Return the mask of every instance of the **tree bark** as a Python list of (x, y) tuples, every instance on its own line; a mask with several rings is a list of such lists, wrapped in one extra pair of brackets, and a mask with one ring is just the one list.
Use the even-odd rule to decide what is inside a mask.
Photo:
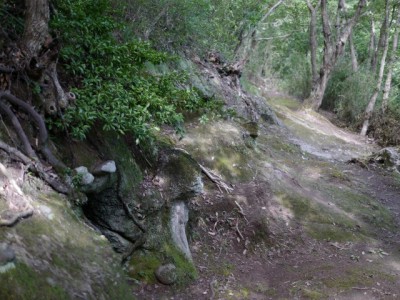
[[(378, 43), (375, 43), (375, 47), (374, 47), (372, 56), (371, 61), (371, 69), (374, 73), (375, 72), (377, 67), (378, 59), (379, 54), (383, 48), (384, 48), (386, 39), (388, 34), (389, 22), (390, 22), (389, 17), (387, 14), (387, 10), (385, 7), (385, 16), (380, 29), (379, 38)], [(390, 10), (389, 13), (390, 15)]]
[[(359, 0), (358, 5), (353, 17), (345, 23), (345, 24), (340, 30), (336, 30), (339, 34), (334, 42), (331, 30), (330, 19), (328, 13), (328, 9), (327, 0), (321, 0), (321, 10), (324, 44), (323, 63), (321, 67), (319, 77), (315, 84), (313, 84), (309, 98), (305, 100), (304, 105), (306, 108), (310, 108), (317, 110), (320, 108), (329, 78), (338, 60), (343, 54), (345, 45), (349, 38), (356, 23), (357, 23), (363, 9), (366, 4), (366, 0)], [(343, 0), (338, 0), (338, 10), (342, 9)], [(340, 14), (339, 10), (336, 14)]]
[(349, 38), (350, 50), (351, 57), (352, 67), (353, 72), (357, 72), (359, 67), (358, 65), (357, 54), (353, 40), (352, 33)]
[(25, 22), (23, 37), (22, 41), (26, 52), (30, 57), (38, 56), (41, 49), (49, 35), (48, 28), (48, 23), (50, 19), (50, 13), (48, 0), (26, 0), (25, 3), (26, 5)]
[(369, 54), (371, 70), (373, 70), (375, 62), (375, 57), (376, 39), (376, 34), (375, 23), (373, 15), (371, 17), (371, 25), (370, 42), (368, 52)]
[(392, 50), (387, 66), (388, 70), (387, 78), (386, 79), (383, 92), (382, 105), (382, 112), (386, 112), (388, 105), (389, 96), (390, 96), (391, 87), (393, 72), (393, 65), (396, 59), (396, 54), (398, 46), (399, 35), (400, 19), (400, 9), (399, 7), (398, 12), (397, 20), (395, 25), (396, 27), (393, 39)]
[(319, 9), (320, 3), (320, 1), (314, 8), (312, 5), (310, 1), (311, 0), (307, 0), (307, 4), (310, 14), (309, 35), (310, 53), (312, 76), (312, 85), (316, 84), (318, 80), (317, 61), (317, 49), (318, 45), (317, 40), (317, 9)]
[(384, 40), (379, 43), (383, 43), (383, 53), (381, 59), (379, 72), (377, 80), (377, 84), (375, 89), (369, 100), (367, 107), (364, 114), (364, 119), (362, 127), (360, 134), (364, 137), (367, 133), (371, 116), (374, 109), (379, 92), (381, 91), (383, 78), (386, 64), (386, 60), (389, 46), (389, 36), (388, 32), (390, 13), (389, 0), (386, 0), (385, 5), (385, 18), (384, 22), (382, 26), (386, 28), (381, 28), (381, 33), (386, 32), (384, 35)]

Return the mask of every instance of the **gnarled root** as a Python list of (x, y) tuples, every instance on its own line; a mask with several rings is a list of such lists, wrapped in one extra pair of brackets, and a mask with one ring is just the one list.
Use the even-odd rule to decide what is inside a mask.
[[(49, 164), (56, 169), (65, 169), (66, 167), (63, 163), (56, 158), (50, 150), (47, 143), (49, 137), (47, 132), (46, 125), (43, 120), (42, 116), (37, 113), (32, 106), (11, 94), (6, 92), (0, 92), (0, 100), (5, 100), (12, 105), (18, 106), (22, 110), (29, 115), (38, 128), (39, 136), (38, 135), (39, 145), (39, 150), (43, 155)], [(17, 132), (20, 136), (20, 138), (25, 134), (21, 126), (17, 124), (17, 128), (15, 125), (14, 127)], [(13, 118), (5, 109), (3, 111), (4, 105), (0, 107), (0, 108), (5, 114), (9, 115), (10, 119)], [(28, 152), (26, 154), (30, 155)], [(23, 142), (25, 147), (24, 140)]]
[(0, 149), (6, 152), (10, 155), (16, 158), (24, 164), (27, 165), (29, 170), (35, 174), (36, 174), (43, 180), (47, 183), (56, 191), (63, 194), (70, 194), (70, 187), (57, 180), (55, 174), (49, 174), (39, 160), (35, 161), (28, 157), (17, 149), (8, 145), (0, 140)]

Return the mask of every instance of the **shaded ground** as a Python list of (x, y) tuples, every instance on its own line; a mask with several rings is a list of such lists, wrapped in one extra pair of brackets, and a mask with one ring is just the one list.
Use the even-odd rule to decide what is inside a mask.
[(400, 219), (400, 176), (372, 166), (366, 170), (358, 165), (345, 163), (351, 158), (366, 156), (378, 148), (366, 140), (336, 127), (323, 117), (315, 113), (301, 111), (297, 102), (291, 99), (277, 98), (270, 101), (286, 125), (285, 129), (272, 127), (259, 128), (259, 137), (254, 141), (248, 135), (246, 124), (230, 121), (213, 123), (206, 125), (193, 124), (186, 137), (177, 143), (195, 156), (200, 162), (221, 175), (235, 186), (234, 192), (230, 194), (223, 193), (208, 182), (206, 193), (191, 203), (190, 243), (199, 278), (189, 288), (168, 288), (158, 285), (141, 285), (136, 287), (136, 294), (139, 299), (364, 299), (387, 299), (400, 297), (400, 241), (398, 230)]

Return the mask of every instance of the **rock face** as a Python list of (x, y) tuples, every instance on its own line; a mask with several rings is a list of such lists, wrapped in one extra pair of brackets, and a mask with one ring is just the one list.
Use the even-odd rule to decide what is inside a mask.
[(155, 275), (158, 281), (163, 284), (168, 285), (170, 285), (176, 282), (177, 278), (177, 274), (175, 265), (171, 264), (166, 264), (166, 265), (159, 266), (155, 272)]
[(159, 171), (157, 176), (159, 180), (162, 191), (166, 193), (169, 202), (180, 201), (187, 201), (203, 192), (203, 184), (201, 176), (201, 170), (195, 161), (187, 154), (179, 150), (172, 149), (174, 150), (166, 150), (161, 153), (159, 162), (160, 164)]
[(118, 180), (116, 176), (109, 178), (102, 177), (96, 181), (94, 183), (92, 187), (86, 191), (88, 202), (83, 208), (86, 215), (102, 232), (110, 241), (117, 252), (123, 253), (127, 251), (132, 243), (133, 243), (141, 237), (143, 233), (140, 229), (129, 216), (123, 203), (123, 201), (127, 201), (126, 203), (131, 204), (126, 199), (122, 199), (119, 192)]
[(130, 185), (125, 173), (125, 168), (121, 168), (112, 161), (105, 162), (91, 169), (95, 177), (92, 183), (84, 186), (82, 190), (87, 194), (88, 201), (83, 207), (85, 214), (102, 232), (112, 244), (116, 251), (122, 253), (128, 253), (134, 244), (140, 241), (146, 249), (150, 249), (154, 252), (171, 245), (181, 252), (190, 263), (192, 259), (186, 235), (186, 227), (189, 217), (188, 201), (203, 192), (203, 183), (199, 166), (190, 156), (182, 151), (173, 149), (160, 150), (156, 175), (153, 180), (144, 180), (141, 187)]
[(386, 147), (374, 154), (370, 157), (370, 162), (375, 162), (385, 166), (385, 167), (400, 171), (400, 149), (397, 147)]

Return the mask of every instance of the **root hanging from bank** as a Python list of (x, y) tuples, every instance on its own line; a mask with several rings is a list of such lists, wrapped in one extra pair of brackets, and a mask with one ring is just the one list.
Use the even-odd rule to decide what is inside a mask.
[[(45, 158), (50, 165), (56, 169), (64, 169), (67, 167), (54, 156), (48, 146), (48, 134), (44, 120), (42, 116), (36, 112), (32, 106), (22, 100), (7, 92), (0, 92), (0, 101), (6, 101), (12, 105), (16, 106), (22, 110), (28, 115), (38, 128), (38, 144), (39, 150)], [(10, 116), (8, 111), (4, 110), (3, 111), (0, 106), (1, 111), (6, 114), (11, 120), (12, 116)], [(18, 133), (21, 129), (14, 127)]]
[(68, 167), (54, 156), (48, 145), (48, 134), (44, 120), (42, 116), (36, 112), (32, 106), (8, 92), (0, 92), (0, 113), (10, 120), (15, 131), (22, 144), (23, 153), (17, 149), (1, 141), (0, 142), (0, 148), (27, 166), (29, 170), (36, 174), (58, 192), (65, 194), (70, 194), (71, 188), (66, 184), (61, 182), (56, 174), (49, 173), (49, 170), (47, 170), (40, 160), (36, 152), (32, 147), (26, 133), (17, 117), (11, 108), (13, 106), (20, 109), (29, 116), (31, 121), (35, 124), (38, 130), (38, 151), (42, 154), (44, 158), (51, 166), (57, 172), (64, 170)]

